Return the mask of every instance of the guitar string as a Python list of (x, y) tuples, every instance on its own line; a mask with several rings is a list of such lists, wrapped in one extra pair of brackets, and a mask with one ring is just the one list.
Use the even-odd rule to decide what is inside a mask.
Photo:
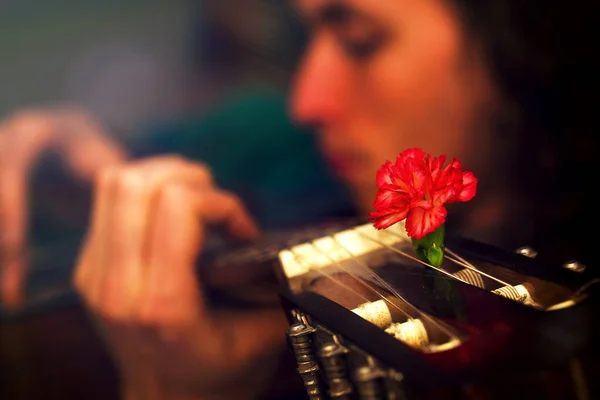
[[(448, 276), (453, 279), (461, 281), (469, 285), (474, 286), (474, 285), (455, 275), (451, 274), (444, 270), (440, 268), (435, 267), (428, 263), (422, 261), (398, 249), (396, 249), (386, 244), (360, 232), (359, 232), (362, 236), (370, 239), (379, 243), (387, 248), (424, 265), (428, 266), (443, 274)], [(505, 297), (507, 297), (512, 300), (518, 301), (519, 294), (518, 293), (513, 285), (500, 281), (504, 286), (500, 288), (493, 291), (488, 292)], [(506, 293), (510, 293), (512, 296), (506, 296), (506, 294), (500, 293), (497, 291), (508, 290), (512, 290), (512, 292), (503, 292)], [(393, 235), (401, 238), (403, 237), (398, 235), (393, 234)], [(482, 272), (475, 269), (474, 272)], [(516, 297), (512, 295), (516, 293)]]
[[(345, 267), (342, 263), (334, 259), (328, 254), (320, 249), (312, 241), (311, 244), (313, 248), (314, 248), (321, 254), (328, 258), (331, 262), (335, 264), (347, 274), (353, 278), (368, 289), (374, 292), (382, 300), (386, 302), (396, 309), (404, 314), (409, 320), (413, 319), (411, 315), (397, 305), (392, 302), (385, 296), (363, 280), (360, 276), (356, 275), (351, 271)], [(321, 268), (316, 268), (312, 270), (319, 270), (320, 272)], [(366, 299), (369, 303), (372, 301)]]
[[(455, 252), (450, 249), (451, 248), (446, 247), (446, 251), (448, 254), (444, 257), (452, 262), (476, 273), (486, 277), (499, 283), (505, 286), (514, 286), (492, 275), (486, 273), (480, 270), (473, 265)], [(385, 233), (393, 236), (398, 238), (405, 239), (402, 235), (386, 230)]]
[(389, 284), (366, 263), (362, 261), (340, 242), (334, 235), (330, 237), (346, 252), (350, 255), (351, 259), (372, 276), (397, 298), (410, 307), (420, 315), (444, 332), (451, 338), (458, 340), (458, 337), (442, 323), (428, 314), (423, 312), (407, 300), (393, 287)]
[[(352, 261), (353, 261), (371, 277), (385, 289), (402, 302), (409, 306), (415, 311), (420, 314), (424, 314), (421, 311), (405, 299), (403, 297), (399, 292), (371, 268), (368, 264), (361, 260), (346, 247), (334, 236), (329, 236), (333, 241), (338, 244), (339, 248), (341, 249), (349, 255)], [(347, 274), (353, 275), (352, 270), (345, 270)], [(414, 319), (412, 318), (409, 316), (409, 319)], [(316, 244), (314, 248), (317, 248)], [(324, 252), (320, 250), (322, 253)], [(405, 314), (410, 315), (408, 313)]]
[(347, 254), (349, 255), (354, 262), (372, 277), (385, 289), (401, 300), (405, 301), (395, 288), (389, 284), (375, 272), (372, 268), (362, 261), (353, 253), (340, 242), (339, 239), (334, 236), (331, 236), (332, 240)]
[(449, 248), (445, 248), (446, 252), (452, 257), (446, 257), (457, 264), (488, 278), (497, 282), (505, 286), (514, 286), (509, 283), (502, 280), (492, 275), (478, 269), (471, 263), (466, 260), (455, 252)]
[(455, 276), (444, 270), (440, 268), (435, 267), (432, 265), (416, 258), (408, 253), (389, 245), (388, 244), (363, 233), (359, 231), (357, 231), (360, 235), (367, 239), (372, 241), (388, 249), (409, 259), (416, 262), (434, 269), (439, 272), (443, 275), (450, 278), (452, 280), (458, 280), (468, 284), (469, 283), (460, 278)]
[[(512, 285), (484, 272), (478, 269), (472, 264), (467, 261), (451, 249), (447, 248), (446, 249), (450, 256), (446, 256), (447, 259), (472, 271), (507, 286), (512, 286)], [(28, 253), (35, 253), (39, 255), (41, 253), (52, 252), (55, 248), (59, 248), (61, 254), (63, 249), (63, 248), (55, 244), (51, 245), (39, 245), (29, 249)], [(60, 269), (61, 266), (50, 263), (45, 263), (43, 267), (32, 268), (37, 271)], [(73, 292), (72, 287), (66, 286), (59, 295)], [(394, 232), (385, 231), (387, 234), (392, 235), (401, 239), (406, 240), (405, 237)], [(387, 284), (376, 275), (375, 276), (376, 280), (389, 290), (390, 288)], [(58, 294), (54, 290), (50, 290), (50, 292), (55, 292), (49, 296), (45, 296), (45, 293), (40, 296), (39, 297), (54, 297)], [(408, 258), (410, 258), (425, 265), (431, 266), (409, 256)], [(457, 279), (464, 282), (463, 280), (451, 275), (451, 279)], [(366, 237), (378, 243), (381, 243), (370, 237)], [(345, 249), (349, 254), (352, 253)], [(582, 288), (578, 291), (581, 291), (585, 288)], [(407, 254), (399, 253), (407, 256)], [(59, 244), (63, 244), (61, 241)], [(439, 270), (443, 273), (444, 271)], [(37, 298), (38, 296), (33, 296)]]
[[(313, 268), (312, 265), (308, 265), (308, 271), (314, 271), (320, 274), (329, 279), (335, 283), (361, 298), (366, 302), (372, 302), (366, 296), (360, 293), (348, 285), (338, 279), (331, 276), (322, 271), (320, 268)], [(306, 268), (306, 264), (304, 264), (304, 260), (296, 254), (298, 253), (292, 249), (290, 249), (290, 253), (291, 252), (295, 261), (301, 265), (303, 265), (303, 263)], [(357, 280), (361, 283), (363, 281)]]
[[(384, 283), (386, 289), (389, 288), (392, 295), (402, 302), (410, 307), (420, 316), (426, 319), (454, 340), (458, 340), (458, 336), (439, 321), (420, 310), (401, 296), (398, 292), (385, 281), (367, 265), (363, 265), (369, 274), (374, 277), (380, 282)], [(388, 303), (393, 307), (403, 313), (410, 320), (414, 319), (410, 314), (388, 299), (381, 293), (376, 290), (370, 285), (364, 281), (364, 279), (345, 267), (338, 261), (334, 259), (325, 252), (320, 249), (312, 242), (312, 247), (314, 248), (341, 268), (347, 274), (355, 279), (363, 285), (369, 290), (373, 292), (381, 299)], [(309, 267), (310, 270), (316, 271), (354, 293), (360, 296), (370, 303), (371, 301), (365, 298), (348, 286), (326, 274), (318, 268), (313, 268)], [(343, 246), (340, 246), (349, 254), (352, 259), (360, 265), (360, 262), (353, 253)], [(295, 259), (298, 255), (292, 251)]]
[(595, 278), (583, 285), (578, 289), (571, 295), (571, 299), (575, 299), (580, 296), (587, 290), (592, 286), (600, 283), (600, 279), (596, 278)]
[[(339, 280), (327, 274), (320, 269), (322, 268), (313, 268), (310, 264), (307, 268), (311, 271), (315, 271), (323, 276), (327, 279), (329, 279), (335, 283), (361, 298), (367, 303), (373, 303), (368, 298), (355, 290), (351, 287), (347, 285)], [(386, 301), (387, 299), (378, 292), (372, 287), (358, 277), (353, 275), (350, 275), (360, 283), (377, 294), (382, 300)], [(440, 325), (439, 328), (444, 332), (454, 341), (461, 341), (458, 337)], [(303, 260), (299, 260), (297, 253), (292, 249), (288, 250), (291, 252), (294, 259), (301, 264), (303, 264)], [(394, 307), (404, 313), (395, 303), (389, 303)], [(406, 344), (411, 346), (411, 343), (403, 339), (398, 339)], [(415, 320), (409, 316), (408, 315), (409, 321)], [(333, 261), (337, 264), (340, 263)], [(424, 316), (426, 315), (420, 313)]]
[[(42, 299), (41, 303), (66, 294), (74, 293), (73, 286), (63, 286), (61, 291), (57, 292), (56, 290), (48, 290), (52, 293), (40, 293), (29, 300), (33, 303), (39, 303)], [(37, 246), (30, 248), (28, 253), (32, 253), (32, 250), (39, 255), (41, 253), (52, 253), (52, 250), (58, 248), (63, 251), (62, 246), (54, 244), (53, 245)], [(380, 277), (371, 271), (371, 276), (373, 277), (396, 297), (403, 301), (405, 303), (411, 306), (413, 306), (404, 299), (390, 286)], [(61, 266), (45, 263), (43, 268), (35, 268), (35, 270), (50, 270), (59, 269)], [(405, 314), (407, 314), (404, 310), (400, 309), (397, 305), (391, 302), (380, 293), (376, 294), (392, 306)], [(357, 277), (350, 274), (354, 278), (371, 289), (373, 288), (362, 281)], [(356, 262), (359, 262), (348, 249), (342, 248), (353, 257)], [(322, 251), (315, 246), (321, 253)], [(369, 299), (363, 298), (367, 301)], [(408, 314), (409, 320), (411, 318)], [(64, 242), (70, 244), (70, 242)]]
[[(501, 280), (478, 269), (473, 265), (447, 247), (446, 249), (450, 256), (446, 256), (447, 259), (472, 271), (506, 286), (513, 286), (508, 283)], [(70, 241), (65, 241), (64, 243), (60, 242), (49, 245), (41, 245), (33, 246), (28, 249), (27, 253), (30, 257), (33, 253), (40, 258), (40, 254), (48, 253), (53, 255), (52, 259), (56, 257), (55, 249), (59, 249), (61, 254), (64, 249), (61, 247), (65, 244), (73, 245)], [(45, 271), (57, 269), (63, 269), (62, 264), (58, 265), (53, 263), (45, 263), (41, 266), (37, 265), (29, 270), (32, 272), (37, 271)], [(393, 236), (404, 240), (406, 238), (396, 233), (385, 230), (386, 234), (393, 235)]]

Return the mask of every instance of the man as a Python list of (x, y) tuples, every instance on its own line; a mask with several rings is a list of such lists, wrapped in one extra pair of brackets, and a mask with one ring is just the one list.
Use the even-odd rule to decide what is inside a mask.
[[(454, 214), (453, 229), (485, 241), (510, 246), (535, 237), (537, 226), (523, 224), (524, 216), (534, 218), (537, 186), (522, 187), (529, 168), (537, 167), (536, 149), (522, 145), (527, 140), (537, 140), (546, 127), (526, 124), (531, 137), (522, 136), (523, 125), (498, 132), (498, 122), (510, 121), (511, 100), (518, 101), (521, 91), (543, 86), (545, 76), (511, 86), (512, 81), (500, 81), (503, 64), (496, 65), (483, 33), (476, 17), (496, 18), (499, 11), (476, 2), (432, 0), (415, 1), (401, 0), (299, 0), (295, 4), (312, 31), (311, 40), (297, 74), (289, 108), (295, 121), (316, 128), (319, 149), (338, 177), (345, 183), (361, 216), (370, 211), (375, 191), (375, 170), (405, 148), (418, 147), (435, 155), (444, 154), (458, 158), (481, 179), (479, 192), (465, 215)], [(63, 153), (74, 170), (86, 177), (96, 176), (93, 212), (75, 274), (75, 284), (93, 313), (122, 374), (124, 399), (256, 399), (274, 373), (279, 354), (283, 351), (286, 321), (278, 308), (241, 313), (208, 309), (194, 272), (194, 263), (202, 250), (208, 226), (220, 226), (237, 238), (252, 239), (261, 233), (258, 225), (238, 195), (222, 189), (211, 175), (211, 166), (185, 157), (159, 156), (125, 163), (122, 149), (94, 134), (61, 144)], [(23, 237), (22, 230), (13, 230), (5, 244)], [(4, 177), (3, 184), (13, 179), (23, 184), (22, 173)], [(18, 127), (24, 132), (35, 128), (28, 119)], [(500, 24), (503, 33), (516, 34), (510, 24)], [(18, 154), (34, 154), (35, 145)], [(47, 136), (35, 136), (36, 141), (49, 140)], [(523, 174), (514, 175), (517, 163)], [(27, 162), (13, 163), (24, 168)]]

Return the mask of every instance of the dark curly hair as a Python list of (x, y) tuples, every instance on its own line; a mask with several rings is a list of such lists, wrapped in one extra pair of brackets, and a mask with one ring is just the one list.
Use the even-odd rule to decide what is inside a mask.
[(593, 238), (584, 234), (593, 217), (592, 199), (593, 181), (589, 176), (594, 171), (592, 161), (595, 150), (592, 139), (597, 127), (597, 119), (592, 108), (592, 81), (594, 42), (591, 30), (594, 13), (589, 6), (576, 0), (567, 3), (535, 0), (449, 0), (456, 8), (468, 36), (474, 39), (482, 50), (503, 101), (503, 120), (498, 121), (498, 132), (513, 143), (513, 151), (509, 152), (511, 175), (517, 189), (533, 202), (528, 217), (521, 223), (532, 226), (533, 244), (554, 261), (575, 257), (588, 263), (592, 261)]

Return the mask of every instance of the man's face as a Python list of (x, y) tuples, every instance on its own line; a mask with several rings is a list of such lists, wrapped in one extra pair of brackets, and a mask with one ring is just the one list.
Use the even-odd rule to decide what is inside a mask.
[(296, 5), (311, 30), (311, 39), (296, 78), (292, 103), (292, 114), (298, 122), (313, 125), (317, 130), (322, 151), (336, 172), (357, 191), (373, 191), (376, 170), (387, 160), (393, 160), (400, 151), (412, 147), (419, 147), (435, 155), (444, 154), (459, 157), (466, 162), (471, 158), (466, 149), (478, 146), (472, 128), (491, 92), (486, 70), (469, 49), (458, 20), (452, 9), (442, 0), (297, 0)]

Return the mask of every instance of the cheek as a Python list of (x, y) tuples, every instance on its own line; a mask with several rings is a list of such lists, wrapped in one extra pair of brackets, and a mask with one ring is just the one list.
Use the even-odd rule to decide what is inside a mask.
[(415, 48), (393, 48), (371, 65), (370, 70), (363, 81), (363, 101), (362, 108), (369, 111), (370, 124), (377, 128), (373, 130), (382, 147), (397, 152), (410, 147), (419, 147), (431, 153), (455, 152), (454, 143), (461, 142), (466, 131), (466, 121), (469, 117), (465, 101), (465, 93), (461, 88), (462, 80), (458, 70), (459, 60), (457, 47), (451, 42)]

